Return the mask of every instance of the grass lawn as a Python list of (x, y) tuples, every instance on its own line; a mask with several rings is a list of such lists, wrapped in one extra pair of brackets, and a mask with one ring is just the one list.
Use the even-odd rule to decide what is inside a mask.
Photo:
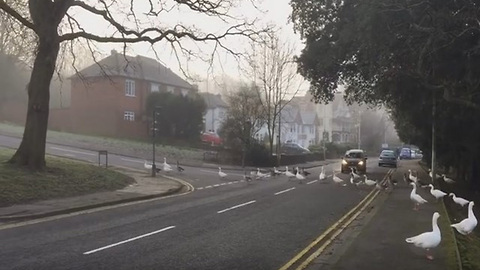
[[(49, 142), (67, 145), (96, 151), (97, 150), (106, 150), (110, 152), (122, 155), (133, 156), (146, 159), (150, 159), (152, 151), (152, 144), (147, 142), (123, 139), (84, 135), (48, 130), (47, 135), (47, 141)], [(170, 160), (178, 160), (182, 163), (186, 162), (196, 164), (203, 162), (203, 154), (204, 150), (192, 148), (187, 146), (182, 147), (178, 146), (162, 145), (157, 144), (156, 149), (159, 156), (164, 157)], [(3, 134), (20, 137), (23, 137), (24, 128), (21, 126), (3, 123), (0, 123), (0, 128), (1, 134)]]
[(0, 148), (0, 207), (48, 199), (67, 197), (104, 191), (114, 190), (122, 188), (134, 182), (133, 178), (115, 171), (99, 167), (85, 163), (63, 158), (47, 156), (47, 168), (45, 172), (38, 173), (20, 169), (5, 162), (13, 155), (14, 151), (10, 149)]

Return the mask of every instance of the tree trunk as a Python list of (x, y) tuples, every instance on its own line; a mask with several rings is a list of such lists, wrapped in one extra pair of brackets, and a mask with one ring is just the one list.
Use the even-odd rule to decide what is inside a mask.
[(28, 104), (26, 122), (23, 137), (20, 146), (9, 162), (23, 166), (27, 166), (33, 170), (43, 170), (45, 166), (45, 149), (49, 112), (50, 84), (54, 71), (59, 49), (58, 37), (55, 26), (45, 26), (53, 29), (53, 31), (42, 31), (43, 34), (39, 39), (38, 51), (35, 60), (28, 88)]

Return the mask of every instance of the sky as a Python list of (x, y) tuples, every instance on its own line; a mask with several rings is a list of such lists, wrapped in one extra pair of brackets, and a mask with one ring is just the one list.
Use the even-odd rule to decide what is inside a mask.
[[(156, 54), (149, 44), (144, 43), (129, 45), (127, 49), (127, 55), (142, 55), (157, 59), (178, 74), (182, 76), (181, 67), (192, 77), (209, 78), (217, 76), (226, 76), (232, 78), (240, 78), (244, 75), (238, 70), (238, 63), (235, 58), (220, 50), (215, 57), (212, 65), (204, 61), (191, 59), (181, 56), (177, 59), (170, 47), (165, 41), (154, 45)], [(238, 7), (230, 9), (230, 13), (237, 17), (244, 17), (252, 20), (257, 18), (259, 27), (268, 24), (273, 24), (278, 27), (281, 38), (295, 46), (298, 53), (302, 47), (300, 37), (294, 33), (293, 27), (288, 18), (291, 13), (291, 8), (288, 0), (255, 0), (260, 11), (253, 6), (250, 0), (232, 0), (239, 3)], [(150, 24), (170, 26), (176, 24), (189, 25), (200, 29), (204, 32), (222, 32), (229, 26), (216, 18), (194, 13), (187, 10), (174, 9), (158, 17), (162, 20), (150, 23)], [(73, 10), (75, 16), (86, 30), (99, 34), (111, 34), (112, 28), (108, 28), (103, 19), (93, 17), (78, 10)], [(226, 45), (231, 49), (242, 52), (251, 48), (246, 39), (226, 39)], [(201, 51), (211, 53), (214, 43), (202, 44), (184, 41), (183, 45), (196, 52)], [(113, 44), (107, 43), (98, 45), (98, 51), (103, 57), (109, 54), (112, 49), (123, 51), (123, 44)], [(118, 15), (117, 20), (125, 25), (130, 25), (122, 11), (129, 8), (127, 3), (114, 12)], [(135, 11), (141, 15), (148, 7), (148, 0), (135, 0)], [(148, 22), (143, 26), (149, 26)]]

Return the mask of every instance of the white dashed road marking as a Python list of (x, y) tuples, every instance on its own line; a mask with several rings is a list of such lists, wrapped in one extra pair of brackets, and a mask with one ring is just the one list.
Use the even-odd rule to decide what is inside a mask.
[(307, 184), (311, 184), (317, 182), (319, 180), (315, 180), (311, 181), (306, 183)]
[(293, 187), (292, 188), (277, 192), (278, 193), (274, 193), (274, 195), (277, 195), (291, 191), (297, 188)]
[(170, 226), (156, 231), (145, 234), (135, 237), (119, 242), (109, 245), (103, 247), (88, 251), (83, 253), (85, 255), (87, 255), (110, 248), (120, 245), (137, 240), (143, 238), (169, 230), (175, 228), (175, 226)]
[(252, 204), (256, 202), (257, 201), (254, 200), (241, 204), (222, 210), (216, 212), (219, 214), (238, 208), (241, 207), (251, 204)]

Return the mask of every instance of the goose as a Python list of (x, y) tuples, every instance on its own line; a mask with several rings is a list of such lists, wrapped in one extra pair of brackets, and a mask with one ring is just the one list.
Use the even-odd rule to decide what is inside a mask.
[(282, 172), (276, 169), (278, 168), (274, 167), (273, 172), (274, 176), (280, 175), (284, 173)]
[(306, 171), (304, 167), (302, 167), (302, 174), (306, 177), (311, 174), (310, 172)]
[(409, 179), (413, 182), (417, 183), (418, 179), (418, 177), (413, 175), (412, 171), (410, 169), (408, 170), (409, 174)]
[(380, 182), (378, 181), (380, 180), (375, 180), (376, 184), (375, 183), (375, 188), (379, 190), (384, 190), (385, 188), (386, 187), (382, 186)]
[(435, 248), (436, 247), (440, 244), (441, 240), (441, 233), (437, 223), (437, 221), (440, 216), (441, 215), (437, 212), (436, 211), (433, 215), (432, 220), (432, 231), (423, 233), (416, 236), (410, 237), (404, 240), (408, 243), (414, 244), (417, 248), (418, 247), (422, 248), (426, 250), (426, 255), (427, 259), (432, 260), (433, 260), (433, 256), (428, 254), (428, 252), (431, 248)]
[[(433, 180), (432, 172), (431, 168), (430, 170), (429, 168), (429, 174), (430, 178), (432, 178)], [(439, 178), (442, 177), (438, 174), (436, 174), (436, 178)]]
[(411, 180), (407, 173), (404, 173), (403, 178), (405, 183), (408, 184), (412, 183), (414, 181), (412, 180)]
[(340, 184), (343, 186), (347, 186), (346, 185), (342, 179), (335, 175), (337, 174), (334, 172), (333, 173), (332, 179), (335, 183)]
[(163, 165), (163, 171), (168, 172), (166, 173), (173, 171), (173, 169), (171, 167), (167, 166), (166, 167), (164, 163)]
[(253, 180), (253, 179), (251, 175), (249, 176), (247, 175), (245, 171), (244, 172), (243, 179), (247, 182), (249, 182)]
[(355, 172), (353, 168), (349, 168), (351, 169), (351, 174), (356, 180), (356, 178), (360, 178), (360, 175), (356, 173)]
[(445, 182), (449, 184), (454, 184), (455, 182), (453, 179), (449, 178), (444, 174), (442, 174), (442, 176)]
[(306, 179), (304, 175), (301, 174), (299, 169), (297, 166), (296, 171), (296, 175), (295, 175), (297, 179), (298, 179), (301, 184), (302, 182), (302, 181)]
[(412, 192), (411, 190), (410, 198), (414, 203), (415, 205), (414, 210), (418, 210), (418, 206), (421, 204), (427, 203), (429, 201), (427, 201), (422, 197), (416, 193), (416, 187), (415, 183), (411, 183), (411, 184), (413, 187)]
[(324, 168), (322, 165), (321, 170), (321, 171), (319, 175), (319, 180), (325, 180), (326, 178), (325, 171), (324, 173)]
[(148, 170), (151, 170), (152, 168), (152, 164), (148, 164), (146, 160), (144, 162), (144, 168)]
[(454, 202), (462, 206), (462, 207), (468, 204), (469, 202), (469, 201), (463, 198), (459, 197), (457, 197), (454, 193), (450, 193), (449, 196), (451, 196)]
[(451, 227), (455, 228), (458, 232), (459, 233), (463, 235), (467, 235), (470, 234), (477, 225), (477, 220), (474, 214), (473, 210), (474, 202), (470, 201), (468, 205), (468, 218), (463, 219), (461, 222), (454, 224), (451, 225)]
[(166, 157), (164, 157), (163, 167), (165, 168), (166, 167), (171, 168), (171, 167), (166, 161)]
[(297, 176), (288, 170), (288, 166), (286, 166), (286, 169), (285, 174), (288, 178), (289, 180), (294, 177), (295, 177)]
[(270, 175), (261, 172), (259, 168), (257, 168), (257, 174), (256, 172), (257, 178), (257, 179), (264, 178), (268, 177)]
[(219, 177), (222, 179), (227, 177), (227, 174), (223, 172), (222, 173), (221, 167), (218, 167), (219, 171), (218, 172)]
[(434, 189), (434, 186), (431, 184), (429, 184), (430, 189), (430, 193), (437, 199), (437, 201), (442, 198), (446, 195), (448, 194), (438, 189)]
[(367, 178), (367, 176), (365, 173), (364, 177), (364, 181), (367, 186), (371, 186), (376, 185), (377, 182), (373, 180)]
[(179, 172), (183, 172), (185, 169), (179, 165), (179, 161), (177, 159), (177, 171)]

